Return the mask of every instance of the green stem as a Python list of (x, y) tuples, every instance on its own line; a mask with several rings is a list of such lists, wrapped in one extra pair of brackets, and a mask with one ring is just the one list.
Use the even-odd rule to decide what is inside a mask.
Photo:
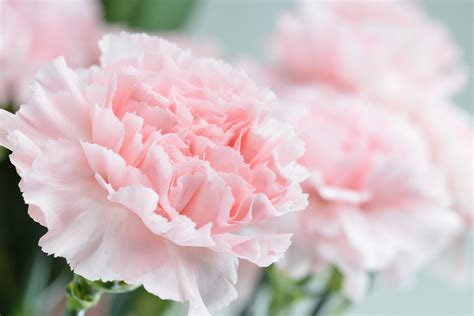
[(343, 280), (342, 274), (335, 268), (333, 268), (330, 275), (325, 288), (322, 293), (318, 302), (317, 302), (310, 315), (313, 316), (319, 316), (330, 300), (332, 296), (332, 294), (336, 293), (341, 289)]
[(319, 315), (322, 310), (325, 306), (329, 300), (331, 294), (331, 290), (327, 287), (321, 295), (319, 301), (317, 302), (310, 315), (312, 316), (316, 316)]

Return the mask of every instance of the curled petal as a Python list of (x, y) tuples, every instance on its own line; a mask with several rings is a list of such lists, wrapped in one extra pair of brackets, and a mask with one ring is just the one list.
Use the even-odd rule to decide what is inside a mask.
[(285, 252), (291, 244), (291, 234), (272, 235), (258, 236), (260, 237), (241, 236), (228, 234), (228, 235), (217, 236), (217, 244), (216, 248), (221, 248), (220, 250), (234, 254), (238, 257), (252, 262), (261, 267), (267, 267), (281, 258), (282, 258)]

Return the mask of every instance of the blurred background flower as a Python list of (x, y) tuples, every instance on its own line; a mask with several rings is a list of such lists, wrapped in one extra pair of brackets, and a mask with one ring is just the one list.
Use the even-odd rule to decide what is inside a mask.
[(47, 62), (59, 56), (64, 56), (69, 64), (74, 68), (86, 67), (98, 61), (98, 48), (96, 43), (100, 36), (102, 31), (101, 8), (95, 0), (73, 1), (29, 1), (1, 0), (0, 5), (1, 14), (0, 29), (0, 65), (1, 69), (0, 78), (0, 104), (13, 104), (18, 105), (27, 100), (36, 71)]

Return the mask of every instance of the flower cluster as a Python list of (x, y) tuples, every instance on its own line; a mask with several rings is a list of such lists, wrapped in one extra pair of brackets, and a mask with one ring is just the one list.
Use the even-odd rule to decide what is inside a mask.
[(468, 280), (467, 238), (472, 227), (473, 209), (473, 157), (474, 135), (470, 116), (451, 103), (450, 97), (462, 88), (466, 80), (466, 69), (462, 63), (459, 52), (445, 28), (425, 15), (419, 7), (410, 2), (370, 3), (359, 4), (337, 1), (317, 2), (301, 1), (296, 11), (283, 14), (278, 21), (272, 42), (274, 55), (271, 63), (263, 68), (253, 67), (252, 71), (264, 82), (276, 89), (282, 99), (285, 114), (299, 130), (308, 149), (300, 162), (308, 168), (311, 175), (304, 185), (310, 196), (310, 207), (291, 222), (300, 237), (296, 236), (296, 244), (285, 260), (287, 268), (294, 273), (300, 268), (314, 270), (327, 263), (337, 266), (345, 274), (347, 294), (353, 298), (362, 298), (367, 288), (369, 271), (381, 274), (402, 283), (412, 282), (415, 271), (445, 248), (458, 250), (454, 259), (459, 268), (449, 268), (450, 279)]
[[(316, 306), (314, 316), (333, 291), (340, 291), (353, 302), (365, 298), (373, 275), (404, 286), (413, 282), (418, 271), (442, 253), (445, 275), (462, 284), (469, 274), (468, 237), (474, 226), (473, 137), (472, 118), (451, 100), (465, 85), (468, 76), (459, 51), (446, 28), (430, 18), (417, 6), (409, 1), (387, 2), (299, 1), (296, 9), (281, 14), (271, 37), (270, 56), (264, 63), (248, 62), (243, 66), (258, 80), (254, 81), (244, 71), (215, 58), (222, 56), (216, 44), (162, 30), (154, 35), (128, 33), (102, 24), (95, 1), (45, 2), (0, 1), (2, 12), (0, 46), (0, 105), (10, 107), (0, 111), (0, 145), (11, 151), (10, 160), (20, 176), (20, 188), (31, 218), (47, 229), (38, 244), (47, 254), (65, 258), (75, 277), (67, 288), (68, 305), (81, 304), (80, 312), (96, 304), (102, 293), (127, 292), (139, 286), (162, 299), (189, 303), (189, 315), (202, 316), (223, 308), (242, 290), (237, 306), (258, 297), (252, 292), (262, 268), (279, 262), (263, 274), (262, 282), (268, 282), (272, 303), (268, 314), (277, 314), (308, 293), (313, 276), (332, 271), (326, 288)], [(80, 296), (90, 290), (88, 299)]]

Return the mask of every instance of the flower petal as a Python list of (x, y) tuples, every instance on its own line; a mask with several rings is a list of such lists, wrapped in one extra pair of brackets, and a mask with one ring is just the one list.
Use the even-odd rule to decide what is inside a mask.
[(236, 298), (237, 294), (234, 285), (237, 279), (237, 259), (232, 255), (217, 253), (209, 250), (196, 248), (181, 249), (173, 247), (168, 247), (168, 252), (172, 260), (165, 262), (158, 268), (144, 277), (137, 280), (137, 282), (142, 283), (146, 290), (157, 295), (163, 299), (169, 299), (183, 302), (188, 301), (190, 305), (188, 316), (200, 316), (211, 315), (210, 312), (221, 308), (225, 306), (232, 300)]

